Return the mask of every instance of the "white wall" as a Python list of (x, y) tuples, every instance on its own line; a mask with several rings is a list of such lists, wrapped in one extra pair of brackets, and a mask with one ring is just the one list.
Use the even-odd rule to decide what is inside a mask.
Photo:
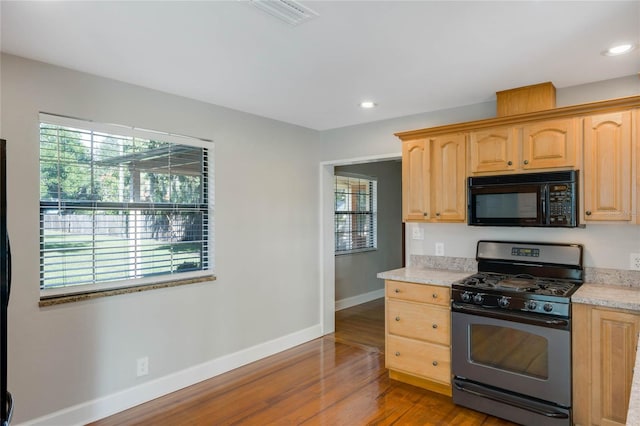
[(336, 173), (340, 171), (368, 176), (377, 177), (377, 250), (335, 256), (335, 301), (341, 301), (361, 295), (383, 289), (383, 282), (377, 278), (376, 274), (381, 270), (388, 270), (402, 267), (402, 211), (401, 162), (396, 160), (335, 167)]
[[(320, 335), (320, 301), (318, 251), (319, 218), (317, 132), (207, 104), (8, 55), (1, 56), (2, 137), (8, 140), (8, 221), (13, 253), (13, 285), (9, 310), (9, 386), (16, 402), (15, 424), (139, 385), (302, 330), (314, 330), (314, 337)], [(92, 300), (39, 309), (38, 111), (48, 112), (205, 138), (215, 141), (215, 163), (216, 281)], [(150, 376), (135, 378), (135, 358), (149, 356)]]

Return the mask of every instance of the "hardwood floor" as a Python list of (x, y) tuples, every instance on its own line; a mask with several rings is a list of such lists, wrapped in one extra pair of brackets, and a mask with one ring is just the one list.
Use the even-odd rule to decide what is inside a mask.
[(454, 405), (450, 398), (389, 379), (384, 364), (384, 300), (380, 299), (336, 313), (336, 333), (312, 341), (144, 404), (94, 423), (93, 426), (134, 425), (433, 425), (506, 426), (512, 423)]

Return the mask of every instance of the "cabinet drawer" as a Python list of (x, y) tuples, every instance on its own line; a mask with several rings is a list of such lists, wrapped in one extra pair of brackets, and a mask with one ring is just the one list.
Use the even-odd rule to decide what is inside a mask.
[(402, 371), (447, 384), (451, 383), (450, 349), (448, 347), (431, 343), (423, 342), (396, 336), (387, 335), (386, 368)]
[(443, 307), (389, 299), (387, 302), (387, 316), (388, 332), (392, 334), (406, 337), (419, 339), (435, 343), (446, 345), (450, 345), (450, 309)]
[(435, 304), (442, 306), (449, 306), (450, 302), (450, 290), (448, 287), (410, 283), (405, 282), (388, 280), (386, 283), (386, 296), (390, 298)]

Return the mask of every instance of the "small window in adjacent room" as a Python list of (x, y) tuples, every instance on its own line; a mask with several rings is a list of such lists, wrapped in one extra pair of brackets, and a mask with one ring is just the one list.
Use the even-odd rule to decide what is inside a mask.
[(213, 279), (213, 145), (211, 141), (121, 126), (103, 124), (40, 113), (40, 295), (42, 300), (71, 295), (96, 293), (170, 283), (187, 283)]
[(335, 175), (335, 185), (334, 189), (335, 197), (335, 255), (373, 250), (377, 249), (377, 178), (347, 174)]

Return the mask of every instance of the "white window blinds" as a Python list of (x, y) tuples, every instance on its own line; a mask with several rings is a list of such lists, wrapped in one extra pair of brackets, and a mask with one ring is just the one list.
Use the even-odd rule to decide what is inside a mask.
[(335, 176), (335, 254), (342, 254), (375, 249), (377, 245), (377, 182), (375, 178), (345, 174)]
[(40, 114), (40, 289), (46, 294), (80, 292), (148, 283), (210, 274), (213, 267), (213, 205), (210, 170), (212, 144), (190, 138)]

